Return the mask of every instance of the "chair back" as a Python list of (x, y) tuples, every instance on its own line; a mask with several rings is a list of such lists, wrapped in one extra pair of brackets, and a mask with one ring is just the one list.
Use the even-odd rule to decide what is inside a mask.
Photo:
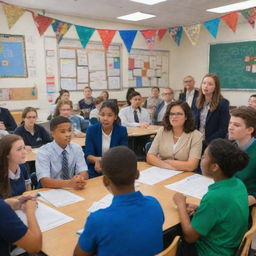
[(155, 256), (176, 256), (177, 251), (180, 239), (180, 236), (176, 236), (173, 241), (170, 245), (170, 246), (160, 253)]
[(253, 235), (256, 231), (256, 207), (253, 207), (252, 212), (251, 210), (252, 224), (251, 228), (245, 233), (245, 234), (238, 250), (238, 254), (237, 252), (236, 256), (247, 256), (249, 252), (250, 247), (252, 240)]

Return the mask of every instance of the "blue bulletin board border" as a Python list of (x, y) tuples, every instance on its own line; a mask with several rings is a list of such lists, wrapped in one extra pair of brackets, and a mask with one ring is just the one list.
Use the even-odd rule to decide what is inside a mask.
[(0, 77), (9, 78), (24, 78), (28, 77), (27, 66), (25, 46), (25, 36), (21, 35), (0, 34)]

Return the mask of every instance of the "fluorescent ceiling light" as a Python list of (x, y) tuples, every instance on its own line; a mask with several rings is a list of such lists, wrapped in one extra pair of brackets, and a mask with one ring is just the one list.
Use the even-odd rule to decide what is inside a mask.
[(130, 1), (135, 2), (142, 3), (143, 4), (150, 5), (159, 4), (157, 3), (168, 1), (166, 0), (130, 0)]
[(234, 11), (247, 9), (256, 6), (256, 0), (250, 0), (246, 1), (233, 4), (222, 6), (216, 8), (208, 9), (205, 11), (216, 13), (223, 13), (230, 12)]
[(140, 12), (136, 12), (134, 13), (118, 17), (116, 18), (120, 19), (132, 21), (136, 21), (152, 18), (157, 16), (149, 14), (148, 14)]

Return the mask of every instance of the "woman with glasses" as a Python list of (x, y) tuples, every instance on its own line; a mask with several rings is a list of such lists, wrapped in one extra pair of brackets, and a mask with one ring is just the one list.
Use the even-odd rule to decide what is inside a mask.
[(159, 130), (148, 152), (147, 157), (147, 162), (152, 165), (162, 168), (185, 171), (192, 171), (197, 168), (199, 161), (201, 157), (202, 143), (202, 135), (199, 131), (195, 129), (194, 121), (192, 115), (189, 105), (185, 102), (180, 101), (176, 101), (169, 104), (165, 113), (163, 121), (163, 128), (159, 129)]
[(52, 141), (52, 139), (49, 133), (41, 126), (36, 124), (36, 122), (38, 115), (36, 109), (32, 107), (27, 107), (23, 110), (22, 115), (22, 120), (21, 126), (20, 126), (13, 132), (16, 134), (22, 137), (26, 146), (26, 150), (30, 150), (33, 148), (41, 147), (42, 145), (47, 144), (47, 143)]

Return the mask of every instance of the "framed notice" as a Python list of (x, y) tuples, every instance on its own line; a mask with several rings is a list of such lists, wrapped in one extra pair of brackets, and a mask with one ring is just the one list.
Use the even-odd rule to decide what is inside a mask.
[(18, 77), (16, 78), (23, 77), (28, 77), (27, 69), (25, 45), (25, 40), (24, 36), (20, 35), (19, 35), (0, 34), (0, 77)]

